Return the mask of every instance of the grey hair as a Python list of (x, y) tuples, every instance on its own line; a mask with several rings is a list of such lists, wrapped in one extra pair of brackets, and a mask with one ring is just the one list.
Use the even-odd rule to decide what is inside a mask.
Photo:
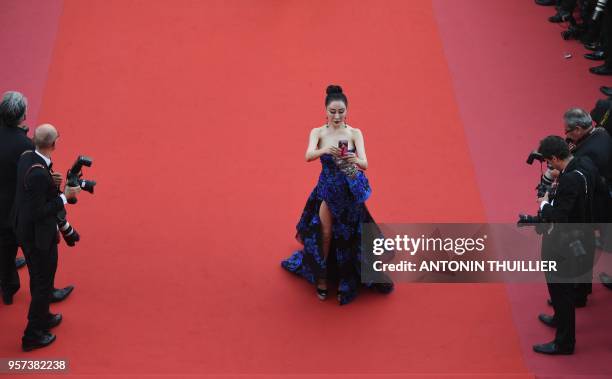
[(568, 127), (573, 129), (579, 127), (583, 129), (587, 129), (592, 126), (593, 121), (591, 115), (586, 111), (580, 108), (571, 108), (567, 111), (566, 111), (563, 117), (565, 123)]
[(27, 106), (27, 100), (25, 96), (19, 92), (13, 91), (9, 91), (4, 93), (0, 107), (0, 126), (13, 127), (17, 127), (25, 118)]

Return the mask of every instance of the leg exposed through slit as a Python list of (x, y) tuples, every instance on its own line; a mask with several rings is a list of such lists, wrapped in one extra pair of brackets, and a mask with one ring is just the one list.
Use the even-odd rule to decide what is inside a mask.
[[(321, 253), (325, 261), (327, 261), (331, 244), (333, 218), (331, 213), (325, 201), (323, 201), (320, 206), (319, 212), (319, 216), (321, 228), (321, 233), (320, 237), (321, 245)], [(318, 278), (317, 287), (319, 290), (326, 291), (324, 296), (321, 295), (322, 291), (318, 291), (320, 299), (324, 299), (326, 297), (327, 287), (327, 277), (326, 273)]]
[(322, 254), (325, 260), (328, 257), (331, 243), (332, 235), (332, 231), (333, 217), (325, 201), (323, 201), (320, 206), (319, 212), (319, 216), (321, 224), (321, 244)]

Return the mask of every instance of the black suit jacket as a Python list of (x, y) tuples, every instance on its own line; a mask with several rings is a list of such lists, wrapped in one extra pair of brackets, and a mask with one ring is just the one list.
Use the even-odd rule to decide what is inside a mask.
[(612, 138), (606, 130), (602, 128), (596, 128), (593, 132), (581, 141), (579, 143), (573, 153), (575, 157), (589, 157), (596, 167), (602, 179), (595, 183), (595, 196), (594, 201), (595, 217), (594, 221), (601, 222), (612, 222), (612, 200), (610, 197), (608, 188), (612, 183)]
[[(541, 211), (541, 216), (547, 220), (553, 223), (553, 228), (543, 235), (542, 244), (542, 259), (547, 260), (555, 260), (559, 265), (557, 273), (549, 274), (548, 279), (553, 281), (560, 280), (551, 278), (563, 278), (562, 282), (568, 278), (576, 278), (589, 273), (592, 268), (592, 255), (595, 249), (594, 231), (593, 224), (594, 188), (599, 179), (599, 174), (593, 162), (587, 157), (575, 157), (567, 166), (563, 173), (559, 176), (557, 189), (555, 197), (551, 204), (544, 205)], [(579, 239), (588, 258), (575, 259), (575, 252), (571, 249), (570, 243)], [(580, 171), (582, 175), (575, 171)]]
[(11, 211), (14, 203), (17, 178), (17, 164), (21, 154), (25, 151), (34, 149), (32, 142), (27, 136), (25, 130), (17, 127), (0, 127), (0, 228), (12, 228)]
[(64, 205), (52, 178), (44, 159), (34, 152), (25, 152), (19, 160), (17, 171), (17, 182), (15, 202), (14, 219), (15, 230), (18, 242), (25, 248), (35, 247), (41, 250), (48, 250), (53, 243), (57, 243), (57, 223), (56, 216), (58, 212), (64, 209)]
[[(556, 223), (589, 223), (593, 222), (593, 204), (594, 193), (599, 175), (598, 171), (593, 162), (587, 157), (576, 157), (570, 161), (565, 170), (559, 176), (557, 189), (555, 197), (551, 204), (544, 205), (541, 212), (542, 217), (551, 222)], [(580, 171), (584, 175), (580, 175), (576, 170)]]
[(606, 130), (602, 128), (595, 128), (594, 131), (579, 142), (573, 152), (574, 157), (582, 157), (586, 156), (590, 158), (599, 171), (600, 175), (608, 179), (612, 178), (612, 138)]

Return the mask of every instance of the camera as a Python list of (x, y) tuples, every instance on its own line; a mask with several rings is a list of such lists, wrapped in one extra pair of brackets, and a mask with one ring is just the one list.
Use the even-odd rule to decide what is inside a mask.
[(544, 161), (544, 157), (539, 152), (535, 151), (534, 151), (529, 154), (529, 155), (526, 162), (527, 164), (532, 165), (534, 161), (534, 160), (538, 160), (541, 163), (545, 162)]
[[(79, 187), (83, 190), (93, 194), (96, 182), (92, 180), (82, 179), (82, 166), (91, 167), (93, 162), (93, 161), (90, 157), (84, 156), (78, 156), (76, 161), (68, 172), (66, 178), (66, 185), (72, 187)], [(75, 204), (78, 200), (75, 198), (67, 200), (71, 204)]]
[(540, 211), (536, 216), (524, 214), (519, 214), (519, 220), (517, 221), (517, 225), (519, 228), (524, 227), (531, 227), (531, 226), (535, 227), (535, 232), (539, 235), (543, 234), (549, 226), (549, 221), (542, 217)]
[[(537, 197), (540, 198), (544, 196), (548, 193), (549, 195), (549, 200), (553, 199), (555, 195), (556, 189), (555, 183), (551, 173), (552, 168), (547, 166), (547, 170), (541, 174), (540, 181), (536, 187)], [(540, 211), (536, 216), (525, 214), (519, 214), (519, 218), (517, 222), (517, 226), (520, 227), (535, 226), (536, 233), (541, 234), (545, 231), (548, 221), (542, 217)], [(537, 150), (530, 153), (526, 161), (527, 164), (532, 165), (535, 160), (539, 161), (542, 164), (545, 160), (542, 154), (540, 154)]]
[[(553, 184), (554, 184), (554, 180), (551, 174), (552, 168), (548, 167), (547, 171), (542, 174), (540, 179), (540, 183), (536, 186), (537, 196), (539, 198), (544, 196), (548, 191), (549, 195), (549, 198), (551, 201), (555, 194), (556, 188)], [(538, 160), (541, 164), (545, 161), (543, 155), (536, 151), (532, 151), (529, 155), (526, 161), (527, 164), (532, 165), (535, 160)]]

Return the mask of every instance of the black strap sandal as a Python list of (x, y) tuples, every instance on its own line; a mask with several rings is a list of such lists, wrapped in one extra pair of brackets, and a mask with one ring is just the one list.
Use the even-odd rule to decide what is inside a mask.
[(323, 289), (318, 287), (316, 288), (317, 296), (321, 301), (326, 300), (328, 296), (328, 289)]

